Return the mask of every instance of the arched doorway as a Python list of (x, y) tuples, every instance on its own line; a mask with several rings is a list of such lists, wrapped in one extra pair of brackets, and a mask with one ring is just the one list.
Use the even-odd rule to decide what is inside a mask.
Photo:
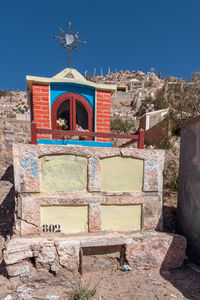
[(77, 94), (73, 93), (67, 93), (57, 98), (53, 104), (51, 110), (51, 119), (52, 129), (58, 129), (74, 131), (80, 130), (84, 130), (93, 131), (93, 112), (91, 107), (87, 100), (81, 96)]

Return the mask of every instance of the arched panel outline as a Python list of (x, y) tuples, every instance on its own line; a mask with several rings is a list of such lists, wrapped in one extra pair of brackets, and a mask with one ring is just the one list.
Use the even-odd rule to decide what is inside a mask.
[(53, 104), (51, 110), (51, 126), (53, 130), (57, 129), (56, 125), (57, 117), (57, 112), (61, 104), (65, 101), (70, 101), (70, 131), (75, 131), (76, 129), (76, 101), (80, 102), (85, 108), (87, 112), (88, 116), (88, 129), (89, 131), (93, 131), (93, 113), (91, 105), (88, 102), (85, 98), (77, 94), (73, 93), (65, 93), (57, 98)]

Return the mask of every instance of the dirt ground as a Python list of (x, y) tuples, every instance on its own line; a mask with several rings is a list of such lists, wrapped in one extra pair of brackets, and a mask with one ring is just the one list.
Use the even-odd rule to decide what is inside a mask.
[[(82, 275), (82, 281), (83, 285), (89, 283), (89, 288), (92, 289), (97, 285), (96, 290), (95, 299), (102, 300), (116, 300), (120, 299), (129, 300), (154, 300), (162, 299), (166, 300), (183, 299), (200, 300), (200, 268), (190, 263), (185, 263), (182, 268), (168, 271), (164, 271), (161, 273), (155, 270), (133, 270), (125, 272), (120, 270), (99, 272), (97, 273), (86, 273)], [(20, 284), (12, 280), (9, 280), (2, 276), (0, 276), (0, 300), (19, 300), (34, 299), (65, 300), (70, 299), (70, 293), (76, 286), (79, 281), (79, 277), (75, 277), (70, 280), (64, 279), (56, 280), (56, 278), (50, 283), (39, 282), (26, 284)]]

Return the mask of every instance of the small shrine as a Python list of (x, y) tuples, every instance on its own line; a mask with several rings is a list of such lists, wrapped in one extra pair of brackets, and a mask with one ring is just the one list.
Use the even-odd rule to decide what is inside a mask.
[[(78, 50), (79, 43), (83, 45), (87, 42), (79, 40), (79, 32), (72, 32), (71, 27), (71, 22), (69, 22), (67, 34), (61, 27), (59, 36), (55, 35), (52, 37), (58, 40), (62, 46), (67, 52), (68, 67), (51, 78), (28, 76), (26, 77), (27, 83), (27, 93), (31, 108), (31, 127), (32, 143), (53, 144), (73, 144), (99, 146), (109, 146), (113, 144), (99, 144), (99, 142), (109, 142), (109, 138), (106, 138), (105, 133), (110, 133), (110, 118), (111, 96), (116, 90), (116, 85), (111, 85), (99, 84), (86, 80), (77, 70), (70, 68), (71, 60), (71, 50)], [(96, 132), (103, 132), (104, 136), (99, 137), (93, 134)], [(73, 140), (77, 133), (79, 140)], [(84, 131), (84, 136), (79, 133)], [(86, 144), (83, 140), (87, 140)]]
[[(50, 78), (31, 76), (26, 76), (27, 84), (27, 93), (31, 108), (31, 121), (34, 121), (36, 126), (41, 129), (62, 130), (65, 135), (71, 131), (96, 132), (110, 133), (110, 118), (111, 96), (115, 91), (117, 87), (113, 85), (99, 84), (86, 80), (77, 70), (71, 68), (67, 68)], [(38, 143), (50, 143), (63, 144), (63, 140), (59, 140), (59, 136), (54, 131), (54, 134), (42, 134), (38, 133), (36, 137)], [(101, 142), (108, 142), (108, 139), (101, 137), (96, 137), (96, 141)], [(77, 141), (73, 141), (73, 143), (80, 143)], [(91, 140), (91, 137), (86, 138)]]
[(59, 36), (54, 35), (53, 38), (58, 39), (61, 44), (61, 48), (67, 49), (68, 67), (51, 78), (32, 76), (26, 76), (27, 86), (27, 97), (31, 110), (31, 144), (75, 145), (88, 146), (109, 147), (113, 146), (111, 138), (129, 139), (129, 141), (119, 147), (125, 147), (137, 141), (139, 149), (144, 149), (144, 132), (142, 129), (137, 135), (117, 134), (110, 133), (111, 95), (117, 91), (116, 85), (104, 84), (98, 84), (88, 80), (75, 69), (70, 67), (70, 55), (72, 50), (78, 50), (78, 45), (87, 43), (84, 41), (80, 41), (78, 35), (80, 33), (71, 31), (71, 24), (69, 21), (68, 26), (68, 34), (61, 27)]

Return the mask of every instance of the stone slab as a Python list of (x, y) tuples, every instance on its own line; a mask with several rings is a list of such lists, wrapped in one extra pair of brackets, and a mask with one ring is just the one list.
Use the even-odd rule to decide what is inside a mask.
[(138, 269), (155, 268), (165, 270), (181, 266), (185, 257), (186, 239), (182, 236), (171, 234), (152, 231), (143, 231), (126, 234), (122, 233), (95, 234), (75, 235), (70, 237), (50, 238), (14, 238), (7, 242), (3, 254), (9, 277), (21, 275), (23, 270), (20, 267), (21, 264), (25, 264), (35, 260), (34, 272), (43, 269), (50, 270), (48, 271), (56, 270), (56, 275), (60, 270), (64, 270), (77, 273), (81, 263), (80, 256), (80, 249), (86, 247), (96, 247), (101, 246), (106, 247), (111, 245), (113, 246), (121, 245), (125, 246), (126, 252), (126, 257), (130, 266)]

